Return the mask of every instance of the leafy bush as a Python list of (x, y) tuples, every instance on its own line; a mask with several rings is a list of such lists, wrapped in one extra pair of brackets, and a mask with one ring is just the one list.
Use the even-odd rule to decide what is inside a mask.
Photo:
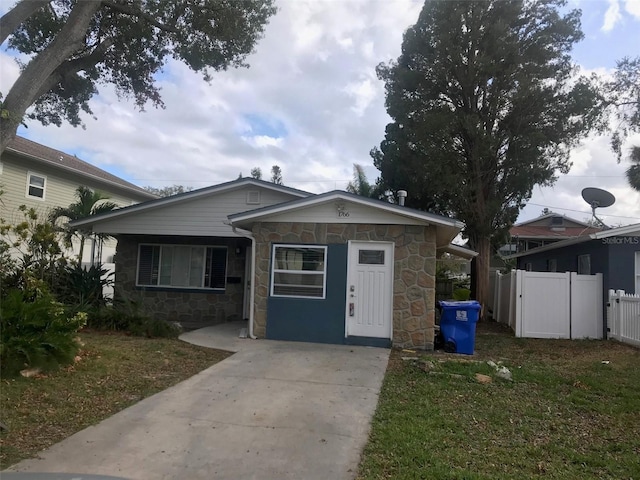
[(171, 323), (164, 320), (144, 318), (142, 321), (131, 322), (128, 327), (128, 331), (137, 336), (145, 336), (151, 338), (157, 337), (174, 338), (180, 334), (180, 328), (174, 324)]
[(79, 348), (76, 338), (77, 331), (84, 326), (86, 321), (86, 314), (78, 313), (72, 317), (66, 315), (63, 305), (55, 301), (42, 282), (31, 281), (27, 289), (13, 289), (6, 294), (0, 305), (0, 369), (4, 375), (15, 375), (23, 368), (40, 368), (44, 370), (52, 369), (62, 364), (70, 363), (74, 358)]
[(88, 316), (87, 327), (99, 330), (111, 330), (126, 331), (136, 336), (156, 337), (173, 338), (178, 336), (180, 332), (180, 328), (169, 322), (157, 319), (153, 319), (141, 313), (139, 304), (130, 300), (122, 300), (111, 306), (106, 306), (91, 310)]
[(107, 270), (100, 265), (93, 265), (89, 268), (85, 268), (77, 264), (72, 264), (67, 266), (62, 270), (54, 291), (57, 299), (61, 302), (77, 311), (86, 311), (91, 308), (98, 308), (106, 305), (106, 301), (103, 295), (103, 288), (112, 284), (111, 274), (107, 276)]
[(470, 299), (470, 290), (466, 288), (458, 288), (453, 291), (453, 296), (454, 300), (459, 301), (466, 301)]

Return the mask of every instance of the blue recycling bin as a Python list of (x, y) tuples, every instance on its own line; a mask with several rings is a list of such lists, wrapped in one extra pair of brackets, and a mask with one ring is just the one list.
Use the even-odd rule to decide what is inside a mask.
[(479, 314), (481, 307), (480, 303), (476, 301), (439, 301), (441, 309), (440, 330), (443, 337), (445, 351), (452, 353), (458, 353), (471, 355), (474, 353), (476, 324), (479, 318)]

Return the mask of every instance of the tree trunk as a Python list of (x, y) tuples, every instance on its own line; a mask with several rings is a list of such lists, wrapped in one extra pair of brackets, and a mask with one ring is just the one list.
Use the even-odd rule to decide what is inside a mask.
[(479, 254), (476, 258), (475, 279), (475, 298), (483, 307), (483, 312), (486, 310), (489, 292), (489, 271), (491, 256), (491, 243), (489, 237), (479, 237), (475, 243), (474, 248)]
[(22, 0), (0, 18), (0, 45), (26, 20), (38, 10), (49, 3), (49, 0)]
[(28, 107), (32, 105), (41, 94), (43, 86), (58, 67), (80, 49), (84, 44), (84, 39), (92, 19), (101, 6), (101, 2), (96, 0), (77, 1), (72, 11), (67, 22), (51, 44), (43, 51), (32, 59), (11, 88), (4, 102), (3, 108), (4, 112), (0, 119), (0, 154), (4, 152), (8, 143), (15, 137), (17, 129), (22, 121)]

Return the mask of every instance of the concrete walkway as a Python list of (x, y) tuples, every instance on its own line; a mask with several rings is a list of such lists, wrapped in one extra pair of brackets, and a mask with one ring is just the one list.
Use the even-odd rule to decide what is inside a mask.
[(226, 324), (186, 333), (181, 338), (192, 343), (238, 352), (232, 356), (177, 385), (146, 399), (98, 424), (76, 434), (41, 453), (39, 459), (26, 460), (14, 466), (12, 471), (84, 473), (111, 475), (134, 479), (349, 479), (355, 477), (361, 453), (366, 441), (390, 351), (384, 349), (261, 340), (237, 339), (241, 324)]

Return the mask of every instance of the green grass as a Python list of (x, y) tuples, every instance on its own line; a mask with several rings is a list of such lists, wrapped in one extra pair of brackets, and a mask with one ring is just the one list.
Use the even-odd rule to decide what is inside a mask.
[(230, 353), (195, 346), (173, 339), (152, 339), (127, 336), (123, 334), (83, 333), (79, 335), (84, 345), (79, 354), (80, 360), (73, 365), (56, 372), (29, 378), (3, 379), (0, 384), (0, 418), (9, 430), (0, 434), (0, 468), (5, 468), (42, 450), (86, 427), (95, 424), (144, 398), (167, 388), (195, 374), (227, 357)]
[[(476, 342), (476, 354), (472, 357), (436, 353), (422, 357), (420, 361), (404, 361), (400, 358), (410, 354), (396, 351), (392, 353), (368, 443), (359, 470), (360, 479), (617, 479), (640, 479), (640, 350), (610, 341), (580, 341), (517, 339), (489, 324), (479, 326)], [(512, 371), (513, 383), (495, 378), (495, 371), (486, 364), (487, 360), (501, 362)], [(476, 372), (492, 376), (493, 382), (481, 385), (475, 378)]]

